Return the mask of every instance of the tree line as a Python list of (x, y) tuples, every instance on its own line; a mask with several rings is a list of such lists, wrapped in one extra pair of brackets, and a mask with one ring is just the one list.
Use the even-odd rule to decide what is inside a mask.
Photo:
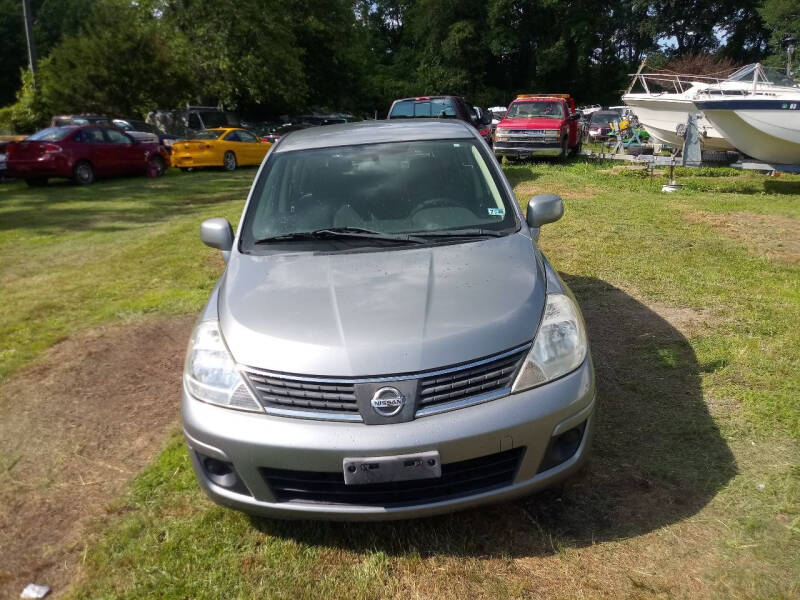
[(0, 0), (0, 107), (0, 128), (34, 129), (58, 112), (95, 112), (136, 117), (156, 108), (174, 108), (187, 103), (221, 105), (258, 119), (316, 108), (384, 116), (391, 99), (410, 95), (444, 93), (462, 94), (478, 105), (507, 104), (517, 92), (570, 92), (581, 102), (615, 104), (644, 56), (653, 68), (676, 63), (733, 66), (758, 60), (782, 64), (786, 57), (781, 43), (789, 36), (800, 36), (800, 2), (793, 0), (169, 0), (31, 0), (38, 65), (36, 82), (28, 68), (21, 0)]

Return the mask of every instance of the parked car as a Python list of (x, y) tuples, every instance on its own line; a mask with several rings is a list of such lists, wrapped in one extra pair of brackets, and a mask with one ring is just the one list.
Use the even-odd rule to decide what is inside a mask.
[(608, 139), (611, 129), (611, 122), (618, 121), (621, 119), (620, 112), (613, 110), (602, 110), (591, 113), (587, 125), (587, 135), (590, 142), (603, 141)]
[(506, 157), (513, 160), (523, 158), (544, 156), (566, 158), (568, 154), (578, 154), (582, 145), (582, 131), (579, 121), (581, 113), (576, 110), (574, 101), (569, 94), (521, 94), (512, 102), (506, 114), (495, 130), (494, 153), (499, 158)]
[(276, 517), (364, 520), (425, 516), (517, 497), (555, 483), (579, 469), (587, 455), (594, 424), (595, 398), (594, 374), (582, 317), (574, 297), (536, 244), (541, 227), (562, 217), (562, 198), (548, 194), (532, 197), (524, 218), (505, 174), (472, 126), (457, 120), (372, 121), (297, 131), (279, 141), (254, 182), (236, 235), (227, 219), (209, 219), (200, 226), (203, 242), (220, 250), (227, 265), (191, 335), (183, 379), (182, 404), (183, 429), (198, 482), (212, 500), (234, 509)]
[(25, 179), (30, 186), (46, 185), (48, 178), (67, 178), (79, 185), (90, 185), (99, 177), (139, 173), (146, 173), (151, 176), (163, 175), (169, 159), (157, 143), (137, 141), (114, 127), (94, 126), (78, 126), (70, 125), (43, 129), (20, 142), (11, 142), (6, 148), (8, 174)]
[(186, 108), (173, 110), (160, 110), (152, 111), (147, 115), (146, 122), (152, 124), (161, 131), (174, 135), (182, 139), (187, 139), (206, 129), (215, 128), (237, 128), (241, 126), (241, 121), (235, 113), (215, 107), (187, 106)]
[(275, 143), (283, 136), (287, 135), (292, 132), (297, 130), (306, 129), (315, 126), (309, 123), (289, 123), (276, 128), (273, 132), (268, 133), (262, 136), (262, 139), (271, 143)]
[(488, 112), (476, 111), (474, 106), (460, 96), (419, 96), (421, 97), (408, 98), (395, 100), (390, 108), (387, 119), (414, 118), (448, 118), (461, 120), (470, 124), (478, 130), (487, 142), (491, 143), (490, 132), (488, 126), (491, 122), (491, 117)]
[(127, 119), (113, 119), (112, 124), (129, 135), (139, 140), (155, 138), (156, 141), (165, 147), (169, 154), (172, 144), (180, 138), (173, 134), (166, 133), (160, 130), (155, 126), (139, 119), (125, 118)]
[(171, 157), (172, 165), (186, 171), (200, 167), (221, 167), (229, 171), (235, 170), (239, 166), (260, 164), (272, 144), (259, 138), (252, 133), (242, 128), (216, 128), (203, 131), (195, 135), (192, 139), (180, 140), (173, 144)]

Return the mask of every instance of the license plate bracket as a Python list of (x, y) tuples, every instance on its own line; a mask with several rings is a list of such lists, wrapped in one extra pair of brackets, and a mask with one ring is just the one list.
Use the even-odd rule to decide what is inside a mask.
[(438, 450), (402, 455), (375, 457), (355, 457), (343, 459), (343, 467), (345, 485), (359, 485), (423, 479), (441, 478), (441, 464)]

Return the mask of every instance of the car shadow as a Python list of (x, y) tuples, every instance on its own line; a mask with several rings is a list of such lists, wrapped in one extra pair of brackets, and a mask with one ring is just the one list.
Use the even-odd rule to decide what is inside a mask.
[(552, 554), (559, 548), (580, 546), (641, 535), (688, 518), (700, 511), (737, 472), (736, 461), (708, 411), (702, 392), (700, 373), (708, 369), (698, 363), (691, 345), (680, 331), (650, 308), (602, 280), (568, 275), (563, 278), (573, 290), (582, 307), (590, 339), (598, 382), (598, 413), (592, 458), (585, 470), (558, 487), (519, 500), (426, 519), (377, 523), (350, 523), (276, 520), (251, 517), (251, 525), (264, 533), (309, 544), (339, 547), (357, 551), (380, 550), (390, 555), (436, 555), (514, 557)]
[(231, 173), (211, 170), (183, 174), (173, 169), (163, 177), (155, 179), (140, 175), (100, 179), (90, 186), (77, 186), (66, 180), (52, 180), (45, 187), (30, 188), (22, 181), (4, 183), (0, 193), (0, 230), (22, 229), (44, 234), (56, 234), (68, 231), (116, 231), (159, 222), (173, 215), (202, 210), (209, 205), (237, 198), (244, 200), (258, 167), (244, 167)]

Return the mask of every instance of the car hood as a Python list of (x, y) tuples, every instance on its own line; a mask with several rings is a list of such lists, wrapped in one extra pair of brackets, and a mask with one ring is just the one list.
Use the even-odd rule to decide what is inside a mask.
[(563, 125), (563, 120), (559, 119), (537, 118), (511, 118), (505, 119), (498, 125), (499, 128), (522, 129), (558, 129)]
[(242, 365), (297, 374), (353, 377), (408, 373), (457, 364), (507, 350), (532, 340), (543, 310), (546, 282), (542, 265), (531, 240), (522, 233), (475, 242), (406, 249), (345, 253), (297, 253), (260, 256), (233, 253), (219, 290), (218, 309), (222, 333), (235, 360)]

